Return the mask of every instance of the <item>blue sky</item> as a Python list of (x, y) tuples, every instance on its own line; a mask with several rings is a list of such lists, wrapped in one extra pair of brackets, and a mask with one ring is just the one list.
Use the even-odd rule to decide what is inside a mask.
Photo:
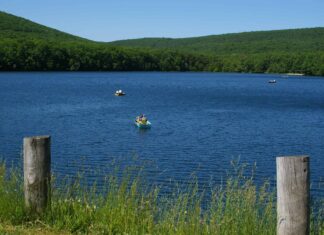
[(149, 37), (175, 37), (175, 38), (248, 31), (295, 28), (324, 26), (324, 0), (164, 0), (158, 1), (150, 0), (37, 0), (0, 0), (0, 10), (29, 19), (53, 28), (83, 37), (99, 41), (109, 41), (123, 39)]

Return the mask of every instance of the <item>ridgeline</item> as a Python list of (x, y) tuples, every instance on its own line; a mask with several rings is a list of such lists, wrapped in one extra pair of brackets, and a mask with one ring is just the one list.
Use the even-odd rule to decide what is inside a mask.
[(0, 71), (196, 71), (274, 73), (302, 73), (308, 75), (315, 75), (324, 76), (324, 28), (316, 28), (250, 32), (179, 39), (161, 38), (149, 38), (118, 41), (107, 43), (93, 41), (62, 32), (4, 12), (0, 12)]
[(319, 51), (324, 52), (324, 27), (322, 28), (297, 29), (281, 30), (265, 31), (249, 32), (228, 34), (176, 39), (168, 38), (148, 38), (116, 41), (111, 43), (112, 45), (129, 47), (144, 48), (166, 49), (181, 50), (179, 51), (201, 53), (212, 55), (225, 55), (248, 54), (279, 53), (305, 53)]

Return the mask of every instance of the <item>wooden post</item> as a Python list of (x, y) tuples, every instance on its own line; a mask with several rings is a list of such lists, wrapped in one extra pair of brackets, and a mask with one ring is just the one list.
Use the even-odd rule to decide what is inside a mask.
[(37, 214), (40, 214), (44, 212), (46, 208), (50, 203), (50, 191), (51, 163), (50, 140), (50, 136), (38, 136), (34, 137), (25, 137), (23, 141), (24, 155), (24, 183), (25, 205), (29, 212)]
[(292, 156), (290, 157), (277, 157), (276, 161), (277, 169), (277, 235), (305, 235), (309, 234), (309, 228), (310, 214), (309, 203), (310, 195), (309, 191), (310, 187), (309, 178), (310, 178), (309, 167), (309, 156)]

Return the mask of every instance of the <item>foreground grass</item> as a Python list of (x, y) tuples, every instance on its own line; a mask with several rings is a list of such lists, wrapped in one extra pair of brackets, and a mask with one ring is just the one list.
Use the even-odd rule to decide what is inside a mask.
[[(140, 177), (131, 177), (127, 175), (120, 179), (113, 175), (107, 178), (105, 185), (106, 193), (99, 194), (94, 186), (90, 188), (80, 186), (79, 182), (68, 183), (65, 189), (59, 191), (53, 190), (51, 207), (46, 214), (38, 217), (31, 216), (24, 210), (22, 184), (21, 179), (15, 171), (7, 172), (5, 166), (1, 164), (0, 169), (0, 234), (65, 234), (78, 233), (101, 234), (276, 234), (276, 216), (274, 194), (267, 182), (261, 187), (256, 187), (251, 178), (247, 178), (240, 175), (234, 178), (230, 177), (223, 186), (201, 191), (198, 184), (194, 181), (186, 187), (177, 187), (172, 194), (163, 195), (158, 187), (150, 187), (143, 185)], [(312, 234), (324, 234), (324, 218), (321, 211), (312, 216)], [(323, 203), (317, 206), (323, 206)]]

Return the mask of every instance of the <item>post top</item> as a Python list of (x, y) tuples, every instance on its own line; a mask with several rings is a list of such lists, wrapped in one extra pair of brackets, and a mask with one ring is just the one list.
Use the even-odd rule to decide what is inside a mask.
[(283, 157), (288, 158), (286, 157), (291, 158), (296, 158), (309, 157), (308, 155), (288, 155), (286, 156), (277, 156), (277, 158), (285, 158)]
[(34, 136), (24, 137), (24, 139), (34, 139), (38, 140), (43, 139), (49, 139), (50, 137), (50, 135), (44, 135), (40, 136)]
[(301, 159), (304, 161), (308, 161), (309, 160), (309, 156), (307, 155), (299, 155), (295, 156), (279, 156), (275, 158), (278, 160), (288, 159), (292, 160)]

